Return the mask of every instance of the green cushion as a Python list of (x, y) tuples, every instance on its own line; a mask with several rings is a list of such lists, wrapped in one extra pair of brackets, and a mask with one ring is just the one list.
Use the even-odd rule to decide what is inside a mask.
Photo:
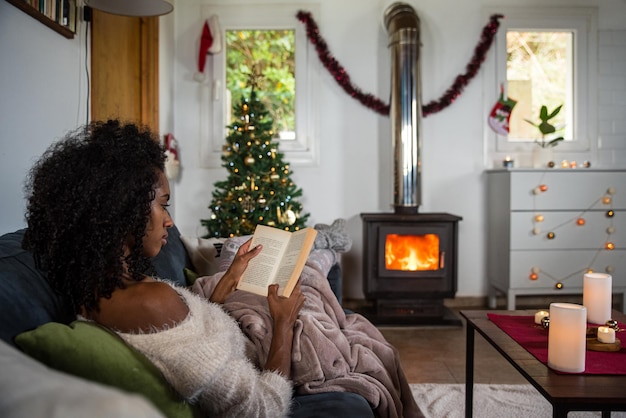
[(27, 354), (52, 368), (93, 381), (119, 388), (126, 391), (140, 394), (149, 400), (167, 417), (194, 417), (194, 408), (183, 400), (172, 389), (159, 370), (143, 355), (128, 345), (117, 335), (109, 330), (94, 323), (82, 321), (75, 321), (68, 325), (52, 322), (16, 336), (15, 343)]

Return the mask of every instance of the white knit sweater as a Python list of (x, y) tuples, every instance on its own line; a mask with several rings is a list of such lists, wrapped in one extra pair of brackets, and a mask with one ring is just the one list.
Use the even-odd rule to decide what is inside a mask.
[(124, 340), (144, 354), (161, 370), (165, 377), (179, 394), (192, 403), (197, 404), (208, 416), (231, 417), (282, 417), (288, 414), (292, 395), (292, 384), (278, 373), (258, 370), (246, 357), (246, 338), (235, 321), (218, 305), (207, 301), (183, 288), (173, 286), (189, 307), (189, 315), (184, 321), (172, 328), (152, 333), (136, 334), (118, 333)]

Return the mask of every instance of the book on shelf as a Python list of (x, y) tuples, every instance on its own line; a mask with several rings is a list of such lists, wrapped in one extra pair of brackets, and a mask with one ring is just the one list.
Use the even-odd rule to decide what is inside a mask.
[(289, 297), (298, 281), (307, 259), (314, 244), (317, 231), (309, 227), (293, 232), (287, 231), (264, 225), (257, 225), (251, 241), (250, 250), (259, 244), (263, 245), (260, 253), (250, 261), (236, 288), (242, 290), (266, 296), (269, 284), (279, 284), (278, 292), (279, 296)]

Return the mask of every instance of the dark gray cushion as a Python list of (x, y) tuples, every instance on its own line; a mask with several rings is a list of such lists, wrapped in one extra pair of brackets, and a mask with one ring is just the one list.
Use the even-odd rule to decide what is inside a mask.
[(160, 278), (169, 280), (181, 286), (186, 286), (185, 268), (192, 268), (192, 264), (189, 256), (180, 237), (180, 233), (176, 226), (174, 226), (168, 230), (168, 236), (167, 243), (156, 257), (152, 260), (157, 274)]
[(49, 322), (70, 323), (74, 318), (67, 305), (63, 303), (61, 298), (54, 293), (48, 284), (43, 273), (36, 268), (32, 254), (22, 249), (21, 244), (25, 229), (0, 236), (0, 338), (9, 344), (14, 345), (13, 338), (18, 334)]

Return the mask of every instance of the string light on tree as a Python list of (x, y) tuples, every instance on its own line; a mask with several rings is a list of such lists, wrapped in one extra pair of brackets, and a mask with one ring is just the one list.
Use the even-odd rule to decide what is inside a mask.
[[(607, 237), (602, 245), (594, 254), (588, 265), (581, 269), (562, 277), (556, 277), (548, 272), (536, 266), (532, 267), (528, 276), (531, 281), (537, 281), (542, 276), (546, 277), (555, 283), (555, 289), (560, 290), (565, 287), (564, 282), (572, 277), (578, 277), (585, 272), (593, 272), (593, 264), (601, 251), (611, 251), (615, 249), (615, 243), (610, 240), (611, 235), (615, 233), (615, 228), (613, 225), (613, 219), (615, 215), (615, 211), (611, 208), (604, 213), (611, 224), (606, 228)], [(556, 231), (562, 228), (571, 227), (579, 228), (586, 226), (585, 214), (590, 211), (599, 204), (606, 205), (612, 205), (613, 201), (612, 197), (615, 193), (615, 188), (609, 187), (603, 195), (590, 204), (583, 212), (563, 222), (548, 229), (544, 239), (551, 241), (557, 240)], [(533, 219), (532, 235), (537, 236), (541, 234), (541, 229), (538, 224), (545, 223), (548, 217), (542, 213), (538, 213), (537, 209), (536, 200), (538, 197), (549, 190), (548, 185), (541, 182), (546, 173), (544, 173), (538, 185), (532, 189), (534, 214)], [(614, 272), (614, 266), (608, 265), (604, 269), (608, 273)]]

